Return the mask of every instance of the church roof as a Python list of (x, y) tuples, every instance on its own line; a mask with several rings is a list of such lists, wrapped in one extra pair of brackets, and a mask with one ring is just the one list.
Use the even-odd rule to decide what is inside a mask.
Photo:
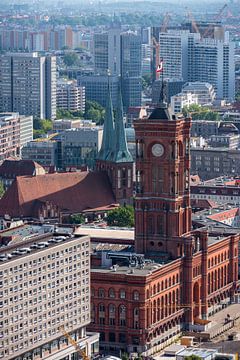
[(123, 111), (122, 96), (120, 86), (120, 80), (119, 85), (118, 102), (116, 110), (115, 123), (114, 119), (110, 87), (108, 83), (108, 93), (104, 124), (102, 145), (97, 157), (100, 160), (118, 163), (133, 162), (133, 158), (128, 149), (125, 132), (123, 120)]
[(63, 211), (73, 213), (81, 212), (87, 209), (96, 208), (107, 206), (116, 202), (107, 174), (103, 172), (89, 172), (66, 173), (58, 173), (35, 176), (25, 176), (17, 177), (0, 201), (0, 215), (3, 216), (7, 214), (13, 217), (32, 217), (40, 203), (50, 202), (54, 204)]

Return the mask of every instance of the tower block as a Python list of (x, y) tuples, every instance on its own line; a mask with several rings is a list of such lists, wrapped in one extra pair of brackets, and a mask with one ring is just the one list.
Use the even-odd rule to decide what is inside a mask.
[(135, 213), (135, 246), (136, 252), (147, 254), (153, 257), (158, 257), (162, 255), (167, 254), (174, 258), (182, 256), (184, 249), (184, 241), (180, 238), (187, 235), (191, 229), (190, 184), (190, 135), (191, 119), (172, 115), (170, 111), (164, 103), (153, 111), (149, 118), (145, 118), (135, 121), (134, 125), (136, 136), (136, 190)]

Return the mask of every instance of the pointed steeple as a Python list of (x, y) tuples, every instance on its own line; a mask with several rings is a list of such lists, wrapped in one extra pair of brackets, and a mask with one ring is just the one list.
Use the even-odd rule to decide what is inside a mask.
[(114, 121), (113, 110), (111, 94), (109, 76), (108, 78), (108, 83), (107, 100), (105, 114), (103, 133), (102, 145), (97, 157), (100, 160), (107, 160), (109, 156), (113, 151), (114, 147)]
[(122, 97), (120, 83), (121, 83), (119, 80), (118, 95), (118, 100), (116, 112), (115, 123), (115, 150), (112, 157), (111, 161), (118, 163), (133, 162), (133, 158), (128, 149), (124, 127), (123, 116), (123, 110)]

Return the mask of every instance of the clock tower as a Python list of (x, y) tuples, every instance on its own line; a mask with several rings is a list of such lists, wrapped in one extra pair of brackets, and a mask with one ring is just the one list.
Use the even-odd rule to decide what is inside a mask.
[(175, 258), (183, 255), (183, 236), (187, 235), (191, 229), (190, 184), (190, 133), (191, 119), (173, 115), (163, 102), (159, 107), (155, 109), (149, 117), (138, 120), (134, 122), (136, 138), (136, 190), (135, 213), (135, 248), (137, 253), (143, 253), (154, 258), (168, 257)]

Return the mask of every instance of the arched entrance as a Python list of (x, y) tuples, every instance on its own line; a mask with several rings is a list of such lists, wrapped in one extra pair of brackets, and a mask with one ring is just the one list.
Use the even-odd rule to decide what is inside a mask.
[(197, 281), (194, 285), (193, 292), (194, 311), (193, 312), (194, 317), (199, 317), (200, 313), (200, 293), (199, 284)]

